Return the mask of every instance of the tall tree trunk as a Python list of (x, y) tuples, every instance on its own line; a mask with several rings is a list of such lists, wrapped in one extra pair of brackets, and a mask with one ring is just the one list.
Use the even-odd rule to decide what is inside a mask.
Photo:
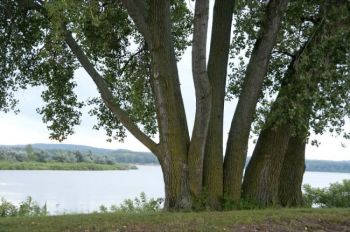
[(212, 29), (211, 41), (208, 65), (208, 75), (212, 90), (212, 109), (210, 119), (208, 134), (206, 142), (204, 161), (203, 180), (203, 188), (207, 191), (208, 201), (207, 203), (210, 208), (215, 209), (220, 209), (220, 202), (223, 192), (223, 119), (224, 103), (226, 83), (227, 69), (232, 19), (235, 2), (235, 0), (216, 0), (214, 7)]
[(157, 117), (159, 129), (160, 143), (160, 163), (162, 167), (165, 185), (165, 193), (166, 197), (165, 204), (165, 208), (169, 210), (190, 209), (192, 202), (189, 188), (188, 177), (188, 150), (190, 142), (185, 112), (181, 94), (177, 67), (176, 62), (173, 43), (171, 36), (170, 5), (169, 1), (161, 0), (153, 0), (149, 2), (148, 26), (150, 31), (151, 39), (149, 45), (152, 57), (152, 67), (153, 75), (151, 79), (156, 105)]
[(192, 69), (196, 100), (196, 111), (194, 125), (188, 155), (189, 177), (189, 182), (191, 194), (194, 199), (195, 200), (199, 199), (202, 192), (203, 166), (205, 145), (210, 117), (211, 109), (211, 87), (208, 78), (206, 60), (206, 50), (207, 34), (209, 10), (209, 0), (197, 0), (195, 4), (193, 41), (192, 46)]
[[(268, 128), (262, 130), (250, 161), (246, 169), (243, 184), (243, 194), (244, 198), (252, 200), (259, 204), (264, 206), (272, 204), (279, 204), (279, 189), (280, 177), (282, 169), (289, 167), (288, 160), (285, 161), (286, 152), (289, 155), (298, 151), (289, 150), (296, 144), (293, 139), (289, 148), (289, 142), (292, 136), (292, 132), (302, 133), (295, 126), (303, 122), (307, 126), (311, 108), (310, 103), (307, 99), (300, 100), (297, 96), (309, 91), (313, 91), (318, 81), (312, 81), (308, 86), (302, 85), (303, 81), (298, 70), (298, 65), (302, 55), (307, 56), (308, 52), (312, 51), (312, 47), (316, 46), (321, 34), (320, 25), (314, 24), (314, 31), (307, 40), (293, 56), (286, 73), (277, 97), (271, 109), (265, 126)], [(290, 117), (289, 113), (285, 109), (295, 110), (297, 105), (303, 110), (298, 112), (300, 117), (295, 119)], [(313, 75), (313, 70), (304, 70), (303, 74), (309, 78)], [(288, 90), (290, 85), (296, 88), (292, 91)], [(288, 99), (287, 103), (282, 99)], [(288, 159), (293, 159), (293, 157), (288, 157)], [(288, 175), (286, 172), (282, 175)], [(274, 143), (274, 147), (270, 146)]]
[(264, 23), (261, 29), (260, 36), (257, 40), (255, 45), (247, 68), (246, 75), (243, 86), (232, 122), (227, 143), (226, 153), (224, 163), (224, 194), (231, 200), (239, 200), (241, 195), (241, 186), (243, 173), (247, 152), (247, 148), (250, 130), (258, 98), (262, 88), (263, 80), (266, 74), (271, 52), (275, 43), (277, 35), (282, 19), (283, 15), (288, 3), (288, 0), (270, 0), (267, 6)]
[(290, 130), (287, 124), (275, 127), (271, 126), (261, 132), (249, 164), (246, 169), (242, 188), (243, 192), (243, 197), (248, 200), (250, 200), (263, 206), (274, 204), (272, 205), (278, 204), (278, 186), (280, 173), (284, 158), (284, 155), (287, 149), (290, 136)]
[(279, 179), (279, 187), (278, 191), (279, 197), (279, 202), (282, 206), (293, 207), (297, 207), (302, 205), (302, 185), (303, 177), (305, 169), (305, 151), (306, 145), (305, 138), (301, 137), (292, 137), (289, 141), (288, 148), (286, 152), (281, 171)]

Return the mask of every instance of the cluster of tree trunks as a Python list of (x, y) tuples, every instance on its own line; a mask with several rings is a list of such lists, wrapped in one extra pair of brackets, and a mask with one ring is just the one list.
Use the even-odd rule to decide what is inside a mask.
[[(105, 104), (115, 116), (129, 131), (158, 157), (163, 171), (165, 186), (165, 208), (169, 210), (185, 210), (190, 209), (205, 197), (205, 206), (211, 209), (220, 209), (222, 198), (232, 201), (238, 201), (243, 198), (253, 201), (261, 205), (299, 206), (302, 202), (301, 185), (305, 167), (304, 163), (307, 132), (297, 134), (293, 129), (293, 121), (278, 122), (275, 115), (284, 105), (278, 104), (280, 98), (290, 97), (295, 104), (302, 105), (305, 109), (305, 123), (307, 128), (310, 107), (308, 102), (300, 102), (286, 91), (283, 83), (276, 100), (261, 132), (249, 164), (244, 173), (250, 131), (270, 59), (289, 0), (271, 0), (266, 4), (262, 24), (247, 67), (244, 81), (235, 113), (233, 117), (225, 153), (223, 149), (223, 120), (226, 82), (232, 20), (236, 0), (216, 0), (214, 6), (210, 50), (207, 63), (207, 36), (209, 12), (209, 0), (196, 0), (193, 23), (192, 66), (196, 98), (196, 112), (194, 126), (190, 137), (181, 91), (173, 42), (171, 32), (170, 1), (162, 0), (139, 1), (135, 0), (121, 0), (123, 5), (144, 38), (152, 58), (151, 66), (152, 74), (150, 79), (154, 98), (159, 134), (159, 143), (155, 142), (138, 128), (114, 98), (106, 83), (65, 25), (62, 26), (65, 41), (80, 63), (87, 71), (97, 86)], [(300, 56), (305, 55), (318, 42), (317, 30), (302, 47), (295, 53), (286, 73), (284, 83), (293, 84), (299, 81), (297, 69)], [(40, 1), (24, 1), (26, 6), (45, 14)], [(299, 91), (314, 91), (311, 89), (303, 89)], [(321, 21), (315, 24), (315, 28), (319, 26)]]

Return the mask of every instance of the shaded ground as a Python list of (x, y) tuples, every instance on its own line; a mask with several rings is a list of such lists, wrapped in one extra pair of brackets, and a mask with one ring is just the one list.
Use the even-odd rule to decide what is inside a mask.
[(0, 232), (53, 232), (57, 231), (74, 232), (101, 232), (107, 231), (116, 232), (139, 231), (167, 231), (171, 232), (184, 231), (206, 231), (210, 232), (219, 231), (262, 231), (271, 232), (296, 231), (350, 231), (350, 209), (269, 209), (265, 210), (248, 210), (225, 212), (178, 213), (161, 213), (129, 214), (113, 213), (103, 214), (69, 215), (44, 217), (22, 218), (6, 218), (0, 219)]

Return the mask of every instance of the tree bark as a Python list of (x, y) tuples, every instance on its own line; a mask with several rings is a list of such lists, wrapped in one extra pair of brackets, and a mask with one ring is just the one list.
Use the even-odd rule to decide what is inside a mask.
[(251, 159), (246, 169), (242, 187), (243, 193), (243, 197), (248, 200), (263, 206), (272, 205), (276, 205), (278, 202), (278, 187), (280, 172), (283, 162), (284, 154), (287, 149), (290, 136), (290, 130), (287, 125), (275, 127), (272, 126), (262, 131), (259, 137)]
[[(303, 81), (299, 76), (298, 67), (301, 56), (307, 56), (308, 52), (312, 51), (312, 47), (316, 45), (322, 35), (320, 30), (323, 23), (323, 19), (320, 23), (314, 25), (314, 31), (307, 40), (293, 56), (286, 73), (277, 97), (270, 111), (266, 124), (267, 129), (263, 129), (259, 137), (258, 142), (255, 148), (251, 159), (246, 170), (243, 183), (243, 194), (244, 198), (249, 199), (263, 206), (271, 205), (276, 205), (280, 203), (279, 196), (279, 189), (281, 170), (286, 171), (292, 169), (287, 162), (303, 162), (299, 160), (293, 161), (293, 157), (289, 157), (285, 162), (286, 154), (302, 156), (300, 153), (296, 154), (297, 150), (287, 150), (292, 149), (296, 142), (292, 137), (291, 132), (285, 133), (288, 131), (299, 131), (294, 127), (300, 123), (308, 124), (308, 117), (310, 116), (311, 104), (306, 98), (301, 103), (297, 96), (306, 91), (314, 91), (317, 83), (317, 77), (306, 87), (297, 88), (292, 92), (288, 90), (288, 86), (296, 86)], [(301, 122), (295, 122), (287, 115), (280, 115), (285, 113), (284, 108), (293, 110), (293, 105), (298, 105), (304, 109), (301, 118), (305, 121)], [(309, 78), (314, 75), (312, 70), (304, 70), (304, 76)], [(280, 104), (279, 99), (289, 99), (288, 104)], [(296, 172), (295, 177), (299, 175), (301, 167), (296, 167)], [(284, 117), (285, 121), (278, 122), (278, 117)], [(299, 134), (295, 135), (303, 138), (307, 137)], [(275, 144), (273, 148), (269, 148), (271, 144)], [(276, 117), (276, 109), (279, 115)], [(281, 175), (288, 175), (286, 172)], [(301, 148), (297, 148), (301, 153)], [(280, 190), (284, 192), (285, 188)], [(300, 179), (295, 179), (296, 182)], [(293, 183), (296, 185), (300, 183)], [(292, 143), (289, 145), (290, 140)], [(298, 198), (298, 196), (293, 197)]]
[(297, 207), (302, 205), (302, 185), (303, 177), (305, 169), (305, 151), (306, 145), (305, 138), (301, 137), (292, 137), (289, 141), (288, 148), (286, 152), (281, 171), (279, 179), (279, 187), (278, 191), (279, 197), (279, 202), (282, 206), (291, 207)]
[(221, 205), (220, 202), (223, 192), (223, 118), (225, 94), (227, 72), (227, 68), (229, 51), (232, 19), (235, 2), (235, 0), (216, 0), (214, 7), (212, 29), (211, 41), (208, 65), (208, 75), (212, 90), (212, 108), (210, 118), (209, 128), (206, 143), (204, 160), (203, 181), (203, 186), (207, 193), (208, 206), (212, 209), (220, 209)]
[(180, 87), (173, 42), (171, 38), (170, 3), (164, 0), (153, 0), (149, 2), (148, 26), (150, 30), (151, 40), (150, 48), (152, 59), (152, 67), (153, 75), (151, 79), (156, 105), (157, 118), (158, 122), (162, 160), (160, 160), (162, 167), (165, 185), (165, 193), (166, 197), (165, 204), (165, 208), (169, 210), (190, 209), (192, 204), (188, 180), (188, 150), (190, 142), (186, 118)]
[(192, 70), (195, 90), (196, 102), (196, 109), (194, 125), (188, 154), (189, 176), (189, 181), (191, 194), (194, 200), (198, 200), (202, 193), (202, 188), (203, 166), (205, 144), (207, 136), (209, 120), (210, 120), (211, 104), (211, 88), (208, 77), (206, 61), (206, 49), (208, 21), (209, 7), (209, 0), (197, 0), (195, 4), (193, 41), (192, 46)]
[(276, 40), (277, 34), (282, 21), (282, 17), (287, 6), (289, 0), (270, 0), (267, 6), (265, 19), (259, 37), (256, 42), (247, 68), (246, 75), (235, 113), (231, 124), (224, 163), (224, 194), (231, 200), (236, 201), (240, 199), (241, 193), (241, 186), (243, 173), (247, 152), (247, 148), (250, 130), (256, 106), (262, 86), (264, 78), (266, 74), (270, 55)]

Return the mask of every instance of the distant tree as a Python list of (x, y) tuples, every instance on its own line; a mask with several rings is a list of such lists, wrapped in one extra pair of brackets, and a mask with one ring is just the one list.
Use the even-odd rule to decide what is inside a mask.
[(76, 151), (72, 154), (74, 154), (76, 161), (77, 162), (84, 162), (84, 158), (82, 153), (78, 151)]
[(49, 158), (48, 155), (49, 154), (47, 154), (43, 151), (41, 151), (35, 154), (37, 154), (37, 161), (39, 162), (43, 162), (43, 163), (47, 162)]

